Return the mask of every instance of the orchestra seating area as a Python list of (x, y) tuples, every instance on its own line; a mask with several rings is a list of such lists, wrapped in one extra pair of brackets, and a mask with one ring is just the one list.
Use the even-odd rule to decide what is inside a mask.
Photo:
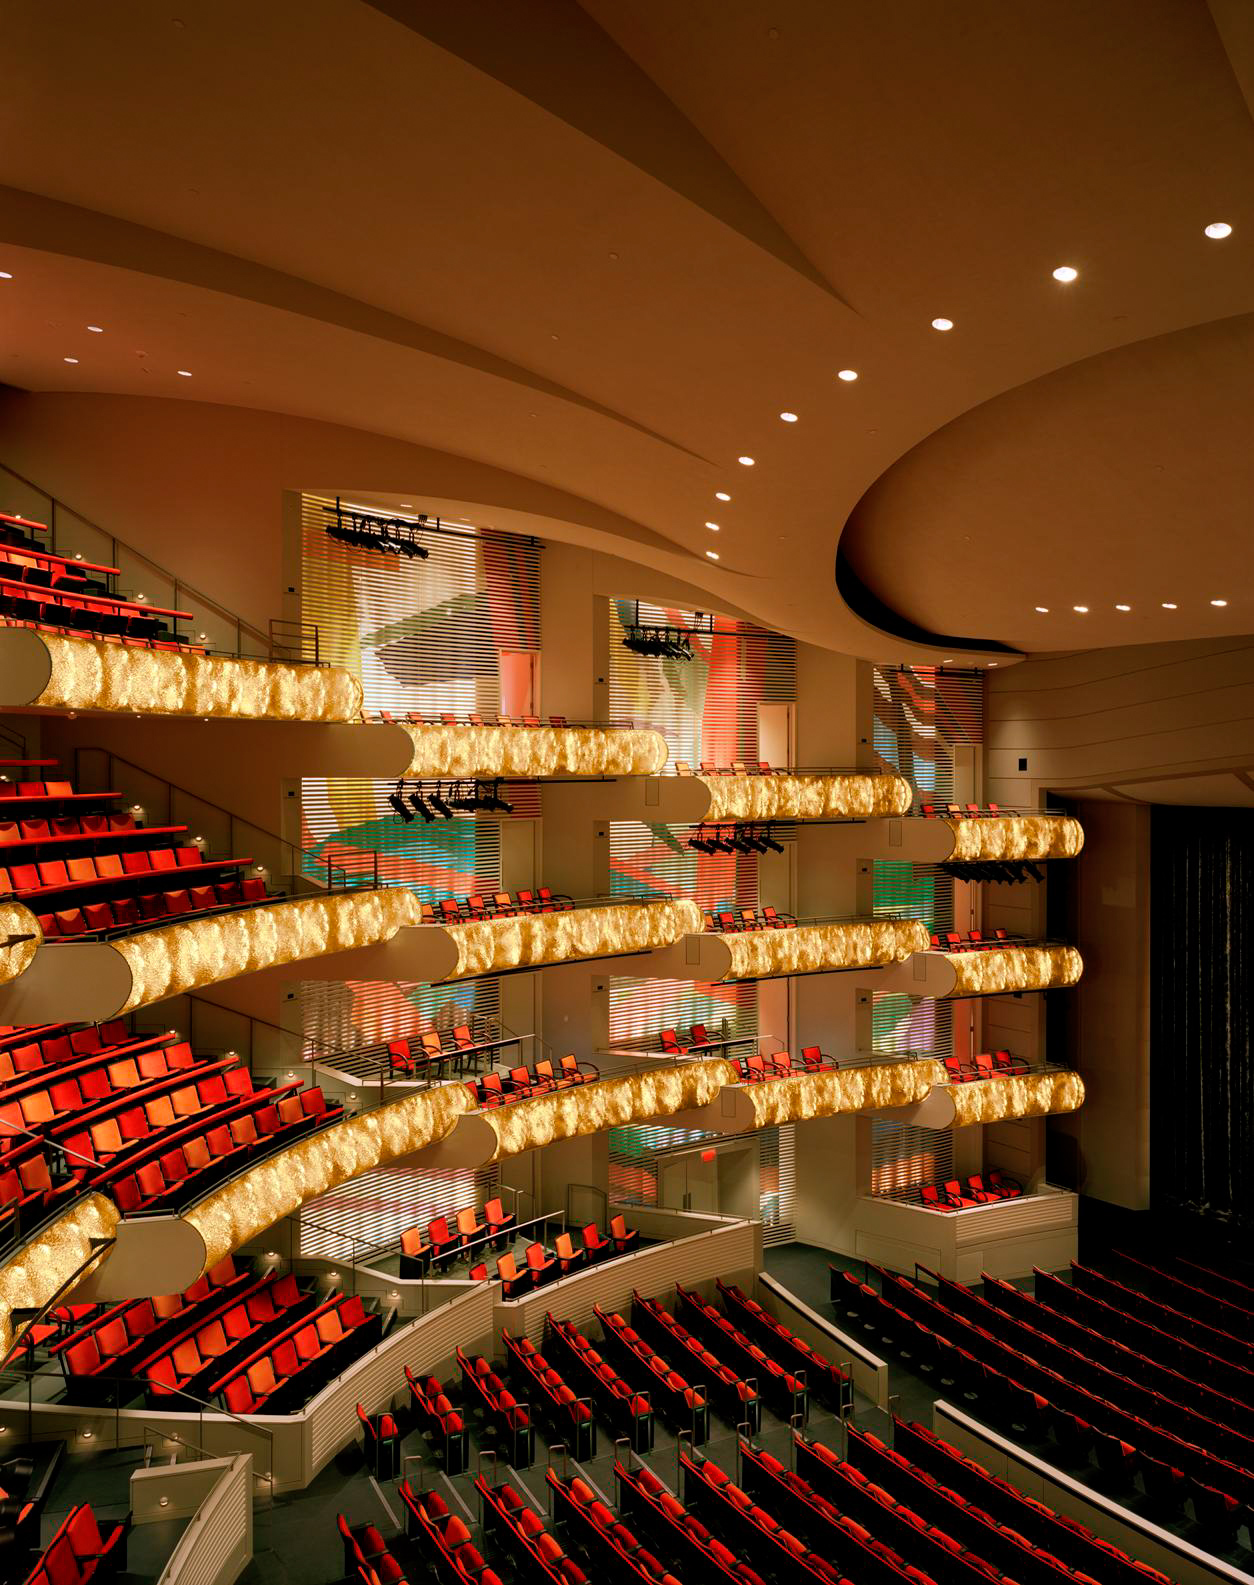
[(0, 1029), (0, 1240), (22, 1239), (81, 1192), (94, 1189), (110, 1195), (124, 1212), (153, 1208), (175, 1208), (203, 1195), (211, 1186), (271, 1152), (341, 1117), (342, 1107), (328, 1103), (320, 1087), (303, 1087), (300, 1081), (261, 1085), (238, 1056), (201, 1058), (173, 1032), (136, 1038), (118, 1019), (100, 1026)]
[(1249, 1392), (1254, 1377), (1253, 1306), (1236, 1302), (1242, 1295), (1230, 1278), (1180, 1259), (1158, 1266), (1124, 1255), (1111, 1255), (1109, 1272), (1073, 1263), (1070, 1282), (1038, 1270), (1032, 1294), (999, 1278), (984, 1277), (981, 1293), (920, 1268), (915, 1280), (868, 1263), (863, 1279), (851, 1271), (832, 1272), (832, 1296), (842, 1325), (899, 1360), (1012, 1439), (1042, 1449), (1042, 1457), (1125, 1501), (1145, 1501), (1157, 1523), (1190, 1518), (1205, 1547), (1219, 1552), (1239, 1544), (1254, 1547), (1254, 1415)]
[(192, 612), (157, 607), (143, 600), (124, 598), (114, 593), (111, 581), (119, 575), (119, 568), (54, 555), (40, 544), (39, 536), (49, 533), (45, 524), (0, 513), (0, 620), (5, 625), (103, 640), (128, 645), (203, 654), (205, 650), (194, 645), (177, 632), (178, 621), (192, 619)]
[[(403, 1447), (434, 1462), (421, 1477), (399, 1481), (399, 1523), (337, 1521), (346, 1579), (359, 1582), (544, 1580), (574, 1585), (599, 1578), (655, 1585), (725, 1579), (751, 1585), (798, 1580), (880, 1585), (1012, 1585), (1169, 1585), (1168, 1576), (979, 1464), (918, 1422), (896, 1415), (866, 1427), (803, 1428), (806, 1400), (838, 1410), (849, 1394), (845, 1377), (738, 1289), (719, 1282), (712, 1303), (678, 1286), (672, 1298), (634, 1295), (630, 1316), (596, 1310), (599, 1336), (550, 1312), (540, 1344), (504, 1328), (496, 1357), (458, 1349), (451, 1378), (405, 1371), (405, 1395), (386, 1417)], [(469, 1506), (436, 1473), (468, 1481)], [(539, 1466), (542, 1485), (526, 1474)]]
[(774, 907), (768, 905), (755, 909), (704, 911), (706, 930), (722, 933), (734, 933), (767, 929), (795, 928), (798, 922), (793, 916), (779, 913)]
[(144, 827), (130, 810), (121, 809), (119, 791), (76, 792), (72, 781), (37, 773), (57, 769), (55, 760), (7, 762), (24, 774), (18, 779), (0, 779), (0, 893), (14, 898), (36, 914), (45, 938), (100, 936), (191, 915), (251, 905), (271, 899), (263, 878), (243, 873), (253, 860), (247, 856), (211, 860), (187, 835), (187, 826)]
[(1023, 1186), (994, 1167), (985, 1175), (970, 1175), (964, 1180), (952, 1179), (940, 1184), (922, 1184), (918, 1190), (918, 1200), (926, 1209), (947, 1212), (1019, 1197), (1023, 1194)]
[[(595, 1222), (556, 1232), (551, 1250), (541, 1241), (549, 1236), (549, 1220), (545, 1217), (519, 1225), (514, 1211), (506, 1211), (499, 1196), (479, 1207), (470, 1206), (404, 1230), (398, 1242), (399, 1276), (409, 1279), (437, 1275), (486, 1280), (489, 1275), (485, 1257), (495, 1256), (495, 1278), (501, 1282), (505, 1300), (521, 1297), (547, 1282), (632, 1251), (640, 1245), (640, 1232), (629, 1227), (621, 1213), (610, 1218), (607, 1235), (602, 1233)], [(383, 1261), (386, 1268), (392, 1257), (390, 1252)]]

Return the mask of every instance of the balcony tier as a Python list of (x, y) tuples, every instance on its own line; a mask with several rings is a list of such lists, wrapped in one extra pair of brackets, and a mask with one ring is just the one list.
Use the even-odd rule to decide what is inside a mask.
[(658, 772), (667, 761), (666, 738), (651, 728), (566, 726), (513, 727), (457, 725), (417, 725), (399, 722), (413, 742), (413, 755), (407, 775), (416, 779), (579, 776), (646, 776)]

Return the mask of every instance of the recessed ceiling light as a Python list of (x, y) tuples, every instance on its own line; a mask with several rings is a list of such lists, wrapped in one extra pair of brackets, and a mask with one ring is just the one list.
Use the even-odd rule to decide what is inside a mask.
[(1231, 235), (1233, 227), (1229, 224), (1224, 222), (1215, 222), (1205, 226), (1204, 230), (1207, 237), (1216, 240), (1224, 239)]
[(938, 331), (946, 332), (953, 328), (953, 321), (947, 318), (941, 317), (935, 318), (931, 321), (932, 328)]
[(705, 526), (710, 530), (716, 532), (720, 532), (720, 525), (715, 522), (707, 520)]
[(1178, 608), (1176, 603), (1168, 602), (1162, 602), (1162, 609), (1175, 610)]
[(7, 271), (0, 271), (0, 279), (9, 280), (13, 279), (12, 273)]
[(857, 370), (849, 369), (843, 369), (838, 372), (837, 378), (847, 383), (852, 382), (857, 380), (858, 376)]
[(1083, 614), (1087, 614), (1090, 608), (1085, 605), (1074, 605), (1073, 610), (1078, 613)]
[(995, 668), (999, 666), (998, 662), (993, 661), (988, 663), (989, 670)]
[(709, 559), (716, 561), (720, 559), (718, 553), (711, 550), (707, 550), (706, 555)]
[(90, 333), (103, 333), (103, 327), (94, 324), (90, 324), (85, 327)]
[(943, 660), (942, 664), (953, 664), (953, 658), (951, 657)]
[(1215, 607), (1226, 607), (1228, 603), (1226, 599), (1211, 599), (1210, 604)]
[(749, 456), (743, 455), (738, 458), (740, 464), (747, 467), (751, 467), (755, 465), (755, 459)]
[(794, 423), (798, 421), (798, 415), (792, 412), (784, 411), (779, 416), (781, 420), (787, 423)]
[(1130, 605), (1121, 603), (1117, 603), (1115, 607), (1116, 610), (1122, 612), (1128, 612), (1132, 609)]
[(62, 360), (69, 364), (76, 364), (80, 361), (76, 358), (67, 356)]
[(1035, 611), (1042, 614), (1048, 614), (1049, 608), (1040, 606), (1036, 606)]
[(724, 502), (729, 502), (731, 499), (731, 495), (723, 491), (719, 491), (715, 493), (717, 499)]
[(412, 509), (413, 503), (400, 503), (401, 509)]
[(192, 377), (192, 372), (184, 369), (177, 369), (177, 374), (182, 377)]
[(1053, 278), (1062, 283), (1072, 283), (1078, 278), (1078, 271), (1072, 266), (1060, 266), (1052, 271)]

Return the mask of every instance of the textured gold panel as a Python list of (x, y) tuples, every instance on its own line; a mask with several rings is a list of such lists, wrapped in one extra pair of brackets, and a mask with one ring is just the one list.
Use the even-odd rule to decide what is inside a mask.
[(1084, 1101), (1085, 1089), (1080, 1075), (1072, 1070), (997, 1077), (950, 1086), (950, 1092), (955, 1109), (955, 1118), (950, 1127), (1064, 1113), (1078, 1109)]
[(1076, 819), (1058, 815), (1004, 815), (966, 819), (947, 819), (943, 822), (954, 832), (955, 844), (950, 859), (956, 862), (1032, 861), (1074, 857), (1081, 851), (1084, 841), (1083, 829)]
[(407, 774), (413, 778), (590, 776), (656, 774), (666, 763), (668, 747), (661, 734), (648, 728), (518, 727), (444, 725), (418, 726), (399, 722), (414, 742), (413, 759)]
[(950, 996), (954, 997), (995, 994), (1070, 986), (1079, 982), (1083, 968), (1081, 954), (1074, 947), (1059, 945), (1013, 947), (945, 954), (955, 971), (956, 985)]
[(196, 716), (348, 723), (361, 718), (362, 683), (344, 668), (308, 666), (149, 649), (42, 633), (52, 664), (50, 681), (33, 704), (52, 707)]
[(18, 902), (9, 901), (0, 903), (0, 944), (12, 936), (30, 936), (28, 940), (17, 942), (12, 945), (0, 945), (0, 983), (10, 981), (21, 975), (30, 965), (43, 939), (42, 930), (35, 915)]
[(739, 1082), (739, 1069), (726, 1059), (712, 1058), (631, 1074), (611, 1077), (479, 1113), (499, 1137), (493, 1161), (564, 1139), (602, 1132), (608, 1128), (668, 1115), (709, 1104), (725, 1086)]
[(711, 806), (705, 817), (709, 821), (729, 820), (852, 818), (857, 819), (905, 814), (911, 805), (911, 784), (895, 774), (846, 774), (808, 776), (784, 774), (711, 776), (699, 777), (711, 791)]
[(758, 1128), (814, 1118), (910, 1105), (924, 1100), (933, 1087), (945, 1083), (944, 1065), (933, 1058), (846, 1068), (761, 1081), (744, 1086), (754, 1106)]
[(732, 967), (724, 980), (776, 977), (860, 967), (869, 967), (904, 961), (914, 953), (928, 950), (930, 937), (923, 921), (883, 919), (811, 925), (801, 924), (794, 928), (725, 933), (721, 937), (731, 951)]
[(444, 1139), (462, 1113), (473, 1108), (473, 1099), (464, 1084), (452, 1083), (414, 1094), (358, 1116), (343, 1120), (257, 1164), (248, 1172), (223, 1185), (185, 1213), (184, 1219), (198, 1229), (206, 1245), (206, 1269), (307, 1202), (357, 1175)]
[(102, 1194), (92, 1192), (76, 1202), (27, 1243), (0, 1268), (0, 1357), (6, 1357), (14, 1342), (14, 1311), (41, 1310), (91, 1257), (91, 1240), (111, 1239), (121, 1216), (116, 1206)]
[(517, 968), (637, 952), (672, 944), (685, 934), (701, 932), (704, 920), (699, 906), (687, 899), (674, 899), (635, 903), (624, 902), (520, 917), (497, 918), (443, 926), (458, 947), (458, 967), (447, 979), (467, 978)]
[(401, 888), (383, 888), (277, 902), (223, 915), (190, 919), (115, 940), (111, 946), (126, 959), (132, 974), (132, 992), (120, 1012), (124, 1013), (183, 992), (271, 967), (391, 940), (401, 927), (418, 923), (419, 910), (412, 893)]

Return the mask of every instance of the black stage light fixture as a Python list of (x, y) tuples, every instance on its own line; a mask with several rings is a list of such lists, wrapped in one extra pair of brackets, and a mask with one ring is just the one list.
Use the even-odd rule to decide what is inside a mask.
[(507, 814), (512, 813), (514, 808), (513, 804), (503, 797), (501, 790), (501, 782), (497, 779), (491, 785), (486, 798), (485, 807)]
[(764, 830), (762, 834), (762, 839), (766, 848), (780, 853), (784, 852), (783, 845), (776, 840), (772, 832), (772, 828), (768, 825)]
[(1044, 872), (1034, 862), (1026, 861), (1022, 867), (1026, 870), (1029, 878), (1039, 882), (1045, 880)]
[(438, 817), (432, 810), (420, 792), (416, 791), (409, 794), (409, 803), (415, 811), (422, 816), (424, 823), (433, 823)]
[(434, 809), (445, 819), (452, 819), (454, 815), (454, 810), (450, 803), (442, 795), (442, 790), (437, 786), (436, 790), (427, 795), (427, 800)]
[(408, 824), (413, 823), (413, 814), (406, 805), (403, 794), (403, 782), (398, 782), (396, 789), (388, 795), (387, 801), (395, 811), (403, 823)]

